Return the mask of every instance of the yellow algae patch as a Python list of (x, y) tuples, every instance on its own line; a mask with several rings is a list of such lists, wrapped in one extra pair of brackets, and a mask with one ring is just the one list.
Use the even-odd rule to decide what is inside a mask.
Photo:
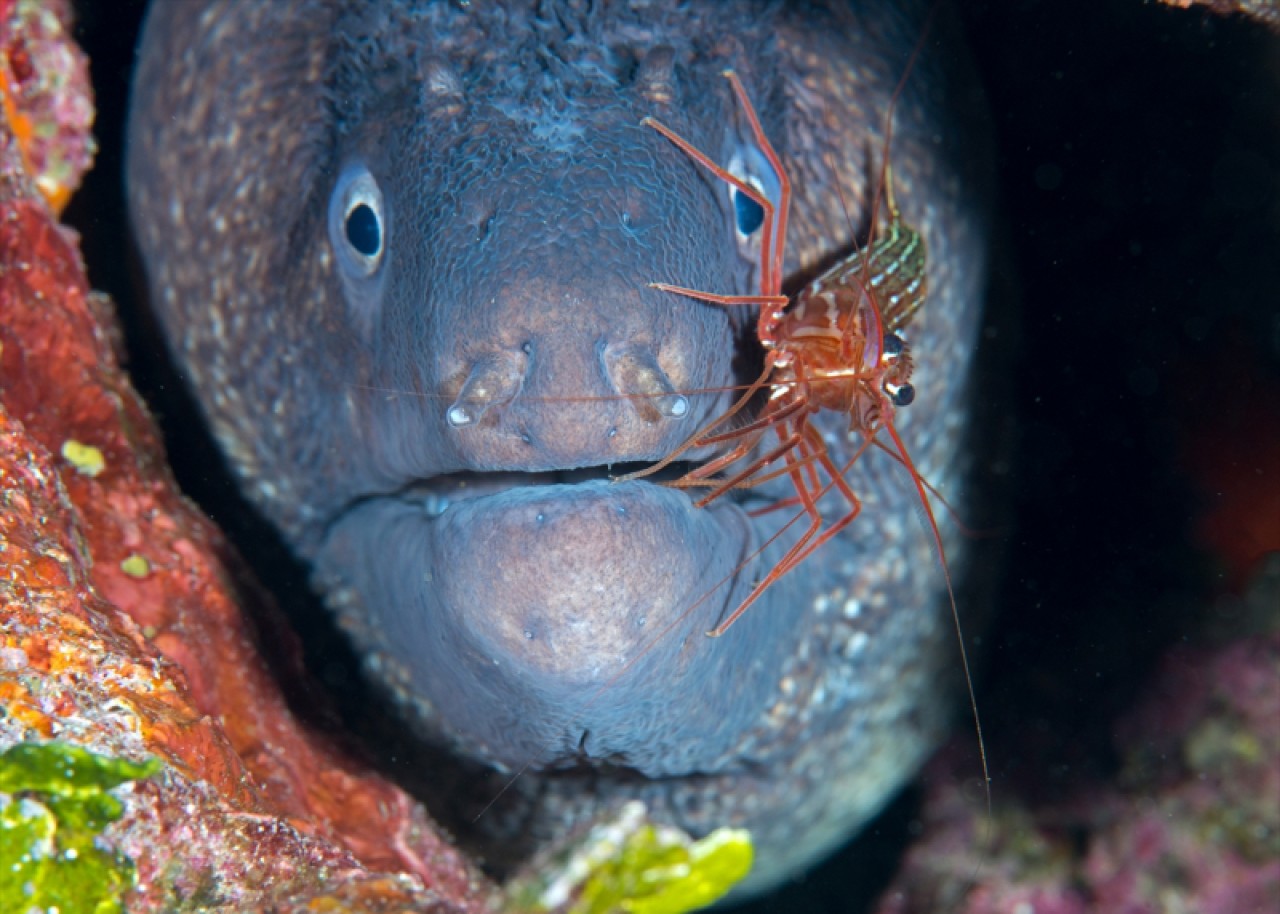
[(625, 805), (616, 819), (598, 825), (557, 861), (540, 867), (532, 878), (519, 880), (508, 891), (516, 910), (573, 914), (608, 914), (615, 911), (630, 914), (683, 914), (709, 906), (720, 899), (749, 872), (753, 861), (752, 841), (746, 829), (719, 828), (700, 841), (673, 827), (649, 823), (644, 805), (634, 801)]
[(149, 575), (151, 568), (150, 564), (146, 558), (135, 553), (122, 560), (120, 564), (120, 568), (122, 572), (131, 577), (139, 579), (145, 578)]
[(73, 439), (69, 439), (62, 445), (61, 454), (80, 474), (96, 478), (105, 468), (105, 457), (99, 448), (79, 442)]

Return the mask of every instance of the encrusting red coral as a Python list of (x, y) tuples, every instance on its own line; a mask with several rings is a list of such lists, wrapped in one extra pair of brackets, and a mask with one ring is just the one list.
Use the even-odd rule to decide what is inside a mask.
[[(92, 109), (82, 55), (52, 27), (67, 4), (0, 0), (0, 69), (4, 104), (0, 140), (0, 749), (24, 740), (62, 740), (115, 756), (162, 759), (161, 774), (124, 788), (126, 815), (106, 833), (137, 864), (138, 884), (127, 900), (129, 911), (182, 911), (186, 904), (232, 910), (482, 911), (491, 890), (437, 831), (420, 805), (302, 726), (292, 715), (258, 651), (228, 574), (229, 548), (217, 531), (178, 493), (166, 467), (156, 427), (124, 375), (113, 352), (111, 303), (89, 291), (72, 233), (55, 220), (65, 192), (30, 171), (51, 160), (84, 162), (57, 172), (69, 193), (87, 162), (89, 118), (66, 115)], [(93, 468), (75, 456), (93, 454)]]

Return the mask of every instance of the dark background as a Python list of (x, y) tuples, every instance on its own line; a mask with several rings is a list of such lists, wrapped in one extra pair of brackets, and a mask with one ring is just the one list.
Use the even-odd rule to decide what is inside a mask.
[[(1017, 320), (1003, 328), (998, 356), (1012, 364), (1012, 394), (1005, 404), (1016, 430), (1012, 523), (1001, 526), (999, 542), (975, 542), (975, 555), (1003, 561), (994, 623), (982, 640), (987, 659), (978, 681), (995, 790), (1050, 797), (1115, 770), (1109, 724), (1131, 701), (1158, 656), (1173, 643), (1199, 637), (1214, 597), (1244, 580), (1240, 554), (1204, 541), (1203, 518), (1226, 508), (1204, 466), (1257, 481), (1253, 510), (1280, 487), (1280, 467), (1253, 447), (1256, 439), (1280, 422), (1280, 41), (1256, 24), (1128, 0), (1104, 3), (1028, 2), (962, 2), (962, 15), (990, 101), (997, 134), (1004, 232), (998, 239), (999, 285), (1017, 289)], [(131, 282), (121, 186), (123, 117), (142, 0), (80, 0), (78, 36), (90, 54), (98, 104), (99, 163), (67, 214), (82, 234), (91, 281), (114, 297), (123, 315), (135, 381), (161, 417), (179, 480), (258, 560), (286, 607), (306, 601), (302, 577), (273, 539), (247, 518), (229, 481), (209, 460), (192, 408), (171, 378)], [(910, 791), (839, 856), (754, 910), (859, 911), (890, 876), (913, 830), (918, 798)], [(352, 686), (350, 660), (340, 643), (323, 634), (309, 650), (322, 680), (339, 689)]]

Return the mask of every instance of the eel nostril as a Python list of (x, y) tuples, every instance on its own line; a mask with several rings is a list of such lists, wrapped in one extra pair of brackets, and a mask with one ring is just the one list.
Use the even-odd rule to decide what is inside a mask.
[(456, 398), (446, 411), (446, 421), (454, 428), (462, 428), (478, 422), (488, 410), (495, 406), (509, 402), (518, 394), (523, 384), (528, 360), (523, 356), (502, 352), (484, 356), (476, 361)]
[(648, 348), (632, 343), (605, 347), (604, 361), (609, 380), (616, 391), (628, 399), (641, 418), (650, 423), (666, 418), (681, 418), (689, 413), (688, 398), (676, 392), (669, 379)]

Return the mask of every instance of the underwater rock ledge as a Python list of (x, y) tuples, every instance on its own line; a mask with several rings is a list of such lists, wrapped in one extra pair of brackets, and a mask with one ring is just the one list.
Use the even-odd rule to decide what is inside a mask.
[[(436, 829), (419, 804), (295, 720), (261, 657), (231, 581), (236, 561), (221, 535), (176, 491), (154, 422), (119, 367), (112, 305), (89, 290), (73, 233), (58, 224), (55, 214), (90, 162), (92, 106), (83, 56), (66, 35), (68, 3), (0, 0), (0, 68), (4, 106), (0, 138), (0, 587), (0, 752), (22, 744), (51, 744), (63, 757), (73, 745), (114, 760), (159, 759), (158, 771), (113, 790), (123, 815), (104, 827), (97, 843), (130, 865), (132, 889), (75, 899), (87, 910), (167, 911), (206, 910), (475, 912), (487, 909), (494, 890)], [(5, 813), (37, 803), (17, 791), (3, 803)], [(30, 882), (15, 899), (0, 898), (0, 907), (31, 902)]]

